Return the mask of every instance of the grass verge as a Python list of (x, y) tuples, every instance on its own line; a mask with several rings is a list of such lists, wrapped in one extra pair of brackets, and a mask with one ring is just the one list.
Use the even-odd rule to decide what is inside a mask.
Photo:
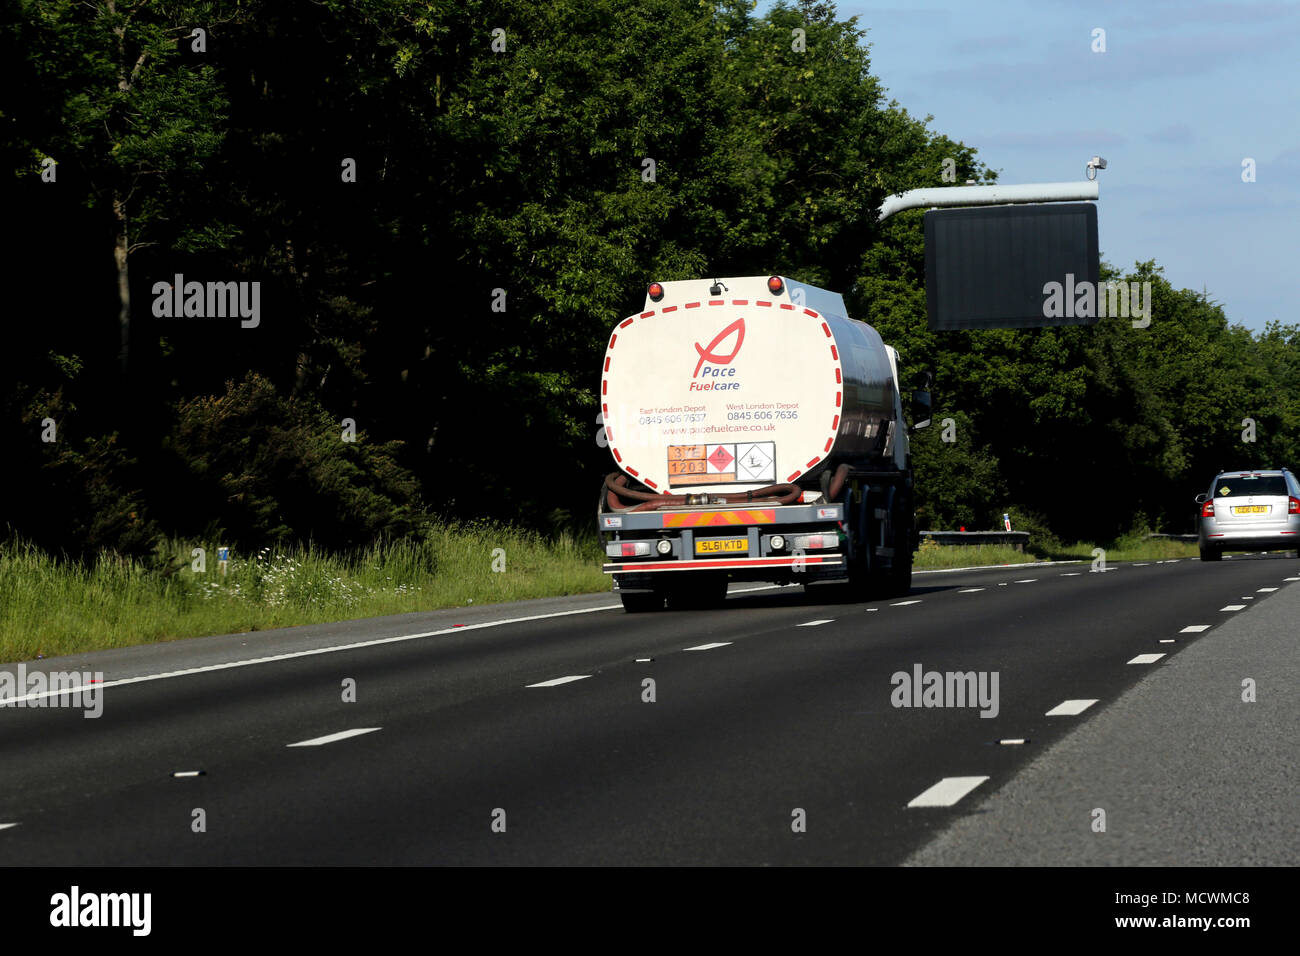
[[(928, 570), (1004, 564), (1019, 564), (1047, 560), (1082, 560), (1090, 562), (1100, 556), (1093, 552), (1099, 546), (1086, 542), (1067, 544), (1051, 543), (1047, 546), (1023, 553), (1008, 545), (955, 545), (943, 546), (924, 540), (916, 555), (914, 567), (918, 570)], [(1167, 539), (1148, 539), (1140, 535), (1127, 535), (1103, 549), (1107, 563), (1195, 558), (1200, 556), (1195, 542), (1185, 542)]]
[[(17, 661), (194, 636), (241, 632), (461, 606), (608, 590), (610, 580), (600, 571), (600, 549), (595, 539), (581, 541), (565, 534), (552, 539), (495, 524), (437, 526), (421, 541), (390, 544), (344, 558), (323, 554), (309, 547), (278, 552), (268, 548), (250, 557), (232, 556), (222, 577), (214, 546), (174, 541), (161, 550), (154, 565), (169, 568), (161, 573), (138, 563), (103, 556), (91, 567), (57, 560), (34, 547), (18, 541), (0, 542), (0, 661)], [(193, 571), (193, 548), (206, 547), (204, 570)]]

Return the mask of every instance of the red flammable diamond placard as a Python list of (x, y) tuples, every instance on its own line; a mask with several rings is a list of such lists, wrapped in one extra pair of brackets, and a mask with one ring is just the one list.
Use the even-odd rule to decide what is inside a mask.
[(728, 467), (734, 460), (734, 456), (724, 447), (720, 445), (716, 447), (709, 457), (709, 461), (717, 471), (726, 471)]

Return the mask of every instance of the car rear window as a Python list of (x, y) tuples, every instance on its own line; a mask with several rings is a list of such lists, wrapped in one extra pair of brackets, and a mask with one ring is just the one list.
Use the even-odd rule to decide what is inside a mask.
[(1217, 480), (1213, 491), (1214, 497), (1261, 496), (1285, 496), (1289, 494), (1284, 476), (1280, 475), (1272, 476), (1244, 477), (1220, 476)]

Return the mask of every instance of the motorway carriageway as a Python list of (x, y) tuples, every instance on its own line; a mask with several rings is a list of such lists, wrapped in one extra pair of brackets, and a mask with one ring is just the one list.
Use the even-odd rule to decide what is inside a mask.
[[(910, 597), (855, 604), (815, 604), (799, 589), (734, 585), (724, 609), (627, 615), (608, 593), (190, 640), (27, 663), (28, 670), (104, 671), (103, 714), (94, 720), (69, 707), (0, 707), (0, 857), (7, 865), (567, 864), (1296, 863), (1300, 838), (1293, 823), (1300, 653), (1295, 631), (1300, 563), (1289, 557), (1249, 555), (1210, 564), (1189, 560), (1113, 565), (1100, 572), (1082, 563), (917, 574)], [(896, 707), (893, 674), (933, 671), (998, 674), (997, 716), (980, 717), (980, 707)], [(1242, 702), (1244, 678), (1256, 682), (1258, 701)], [(1097, 807), (1107, 812), (1107, 832), (1093, 830)], [(347, 680), (355, 682), (355, 702), (343, 701)]]

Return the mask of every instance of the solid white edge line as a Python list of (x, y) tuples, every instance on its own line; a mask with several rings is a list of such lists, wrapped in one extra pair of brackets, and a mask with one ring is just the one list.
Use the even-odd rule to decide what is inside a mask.
[[(370, 647), (505, 625), (579, 614), (621, 609), (621, 604), (602, 607), (579, 609), (449, 627), (433, 631), (394, 636), (243, 660), (107, 681), (93, 685), (99, 689), (173, 678), (280, 661)], [(46, 691), (21, 697), (1, 699), (0, 703), (9, 704), (85, 691), (85, 687)]]
[(532, 684), (524, 685), (528, 688), (549, 687), (556, 686), (588, 678), (592, 675), (571, 675)]
[(907, 808), (918, 807), (945, 807), (952, 806), (984, 782), (988, 780), (989, 776), (965, 776), (961, 777), (945, 777), (907, 803)]
[(1098, 699), (1070, 699), (1062, 702), (1046, 712), (1044, 716), (1075, 716), (1082, 713), (1090, 707), (1098, 702)]
[(1138, 655), (1126, 663), (1131, 664), (1149, 664), (1154, 663), (1166, 656), (1164, 653), (1150, 653)]
[(716, 642), (707, 644), (684, 648), (683, 651), (703, 651), (707, 650), (731, 645), (734, 642)]
[(295, 747), (318, 746), (357, 736), (377, 731), (382, 728), (376, 727), (369, 728), (357, 728), (328, 735), (288, 744), (287, 747)]
[(1213, 625), (1190, 625), (1181, 629), (1180, 633), (1200, 633), (1209, 629)]

